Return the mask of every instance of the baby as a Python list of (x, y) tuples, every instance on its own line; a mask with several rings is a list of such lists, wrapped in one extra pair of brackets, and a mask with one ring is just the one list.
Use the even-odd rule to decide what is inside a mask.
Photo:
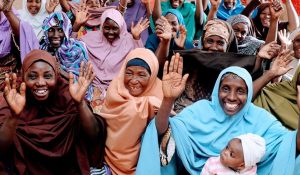
[(253, 134), (249, 133), (247, 134), (241, 135), (229, 141), (228, 145), (222, 151), (220, 156), (216, 157), (212, 157), (208, 159), (200, 175), (233, 175), (237, 174), (246, 175), (256, 175), (257, 168), (256, 163), (258, 163), (264, 155), (266, 149), (265, 140), (260, 136)]

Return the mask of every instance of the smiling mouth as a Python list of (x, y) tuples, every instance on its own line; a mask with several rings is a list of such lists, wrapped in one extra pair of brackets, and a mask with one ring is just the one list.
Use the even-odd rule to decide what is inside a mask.
[(239, 106), (238, 104), (225, 103), (224, 106), (227, 111), (229, 111), (233, 112), (237, 110)]
[(36, 96), (39, 97), (44, 97), (48, 94), (48, 90), (46, 89), (37, 89), (39, 90), (35, 90), (33, 91)]

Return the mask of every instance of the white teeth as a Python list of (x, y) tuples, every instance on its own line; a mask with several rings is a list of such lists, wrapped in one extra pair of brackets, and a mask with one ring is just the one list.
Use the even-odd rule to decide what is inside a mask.
[(230, 110), (235, 110), (238, 106), (239, 105), (235, 104), (225, 103), (226, 108)]
[(48, 91), (46, 90), (35, 90), (35, 93), (39, 95), (43, 95)]

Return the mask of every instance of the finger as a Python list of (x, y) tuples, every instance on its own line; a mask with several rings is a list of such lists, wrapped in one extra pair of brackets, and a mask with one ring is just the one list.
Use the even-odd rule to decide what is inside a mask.
[(174, 65), (173, 70), (176, 72), (178, 72), (179, 63), (180, 55), (179, 53), (175, 53), (175, 59), (174, 63), (173, 67)]
[(143, 19), (143, 17), (141, 17), (138, 22), (138, 24), (141, 24)]
[(13, 73), (12, 76), (12, 89), (16, 89), (16, 83), (17, 77), (15, 73)]
[(10, 81), (9, 74), (5, 74), (5, 84), (7, 88), (8, 91), (12, 90), (11, 89)]
[(26, 86), (24, 82), (22, 82), (20, 88), (20, 95), (24, 97), (26, 93)]
[(69, 85), (75, 84), (74, 83), (74, 76), (72, 72), (69, 72)]
[(168, 74), (168, 67), (169, 61), (165, 61), (164, 67), (163, 70), (163, 79), (164, 77), (164, 76)]
[(181, 81), (181, 85), (185, 87), (187, 81), (189, 76), (189, 74), (185, 74), (182, 79)]
[(183, 57), (180, 56), (179, 60), (178, 71), (178, 72), (181, 76), (183, 72)]
[(93, 68), (90, 62), (88, 64), (88, 71), (87, 76), (86, 76), (89, 81), (92, 77), (93, 72)]
[(84, 62), (82, 61), (80, 65), (79, 77), (83, 77), (84, 75)]
[(174, 64), (176, 57), (176, 55), (173, 55), (171, 59), (171, 61), (169, 65), (169, 71), (168, 69), (169, 73), (171, 72), (174, 72)]
[(131, 25), (131, 29), (135, 28), (134, 27), (134, 24), (132, 20)]

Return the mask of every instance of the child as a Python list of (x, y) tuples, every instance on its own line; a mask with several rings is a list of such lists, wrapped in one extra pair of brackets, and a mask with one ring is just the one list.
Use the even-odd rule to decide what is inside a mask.
[(266, 150), (265, 141), (262, 137), (254, 134), (249, 133), (247, 134), (241, 135), (229, 141), (228, 145), (221, 152), (220, 156), (216, 157), (212, 157), (208, 159), (200, 175), (232, 175), (236, 174), (249, 175), (256, 175), (257, 168), (256, 163), (258, 163), (264, 155)]

